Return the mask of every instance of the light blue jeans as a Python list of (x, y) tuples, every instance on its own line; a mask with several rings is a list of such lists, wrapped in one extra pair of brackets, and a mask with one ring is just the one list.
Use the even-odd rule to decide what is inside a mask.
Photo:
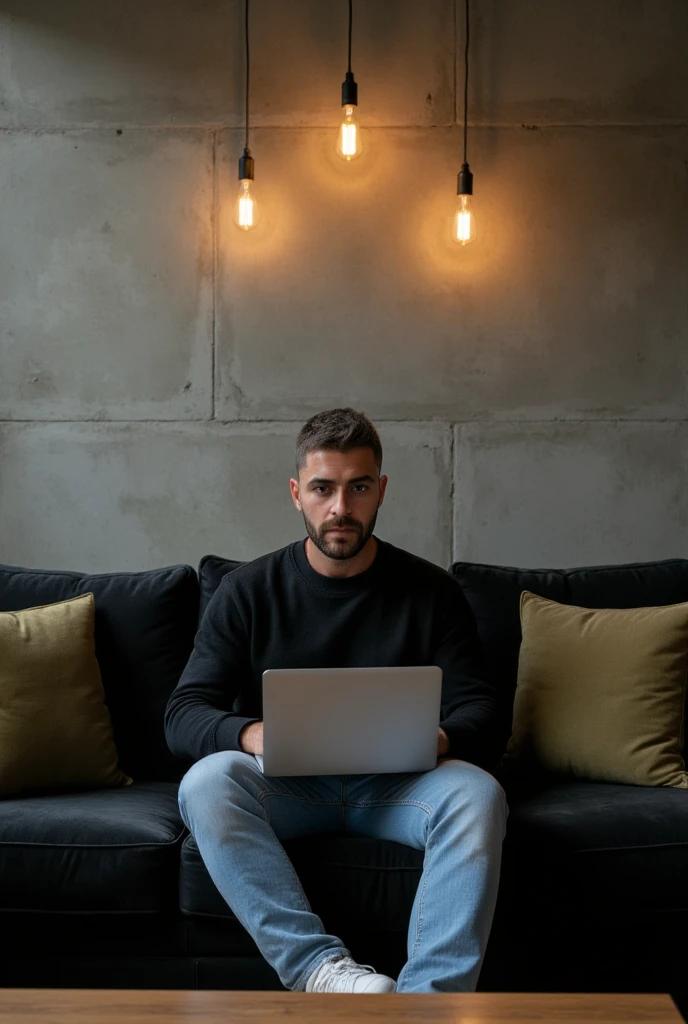
[(475, 765), (456, 759), (443, 759), (427, 773), (301, 777), (265, 777), (252, 754), (223, 750), (200, 759), (188, 770), (179, 787), (179, 806), (183, 820), (195, 838), (201, 856), (217, 889), (288, 990), (304, 990), (309, 975), (325, 960), (350, 953), (339, 938), (326, 932), (320, 918), (312, 911), (298, 877), (280, 842), (293, 837), (332, 831), (391, 840), (425, 851), (423, 870), (412, 909), (408, 935), (408, 959), (397, 980), (397, 992), (460, 992), (475, 991), (494, 914), (508, 809), (504, 792), (494, 777)]

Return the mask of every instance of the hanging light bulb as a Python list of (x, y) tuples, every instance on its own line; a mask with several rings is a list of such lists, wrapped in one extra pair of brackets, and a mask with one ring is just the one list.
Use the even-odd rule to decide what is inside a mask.
[(245, 0), (245, 40), (246, 62), (245, 109), (245, 144), (243, 153), (238, 162), (238, 171), (239, 185), (234, 207), (234, 223), (241, 229), (246, 231), (255, 227), (257, 223), (257, 209), (254, 192), (254, 179), (255, 163), (249, 148), (249, 87), (250, 77), (249, 54), (249, 0)]
[(463, 136), (463, 162), (458, 176), (457, 187), (457, 206), (452, 225), (452, 238), (459, 244), (464, 246), (475, 240), (476, 234), (475, 215), (472, 208), (473, 184), (473, 176), (467, 161), (467, 115), (468, 93), (468, 61), (469, 39), (469, 0), (465, 0), (465, 70), (464, 93)]
[(458, 198), (457, 207), (453, 222), (452, 237), (458, 244), (465, 245), (475, 240), (475, 217), (472, 207), (472, 176), (467, 163), (464, 163), (458, 177), (457, 194)]
[(239, 184), (234, 209), (234, 223), (243, 230), (249, 230), (257, 225), (257, 208), (254, 195), (254, 160), (250, 154), (250, 150), (246, 147), (242, 156), (239, 160), (239, 168), (238, 172)]
[(362, 150), (360, 126), (356, 117), (356, 109), (358, 101), (357, 83), (355, 82), (351, 67), (352, 19), (353, 14), (352, 7), (353, 0), (349, 0), (348, 62), (348, 67), (342, 87), (342, 118), (337, 136), (336, 151), (341, 158), (350, 161), (358, 157)]
[(339, 156), (348, 161), (356, 158), (361, 152), (360, 127), (355, 115), (355, 104), (344, 104), (343, 109), (343, 118), (339, 128), (336, 150)]

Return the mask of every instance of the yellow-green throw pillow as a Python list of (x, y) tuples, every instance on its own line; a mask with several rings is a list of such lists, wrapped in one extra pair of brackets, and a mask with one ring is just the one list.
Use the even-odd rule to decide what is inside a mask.
[(506, 769), (538, 765), (548, 771), (592, 780), (648, 786), (688, 787), (688, 777), (683, 756), (683, 729), (688, 671), (688, 603), (632, 609), (589, 609), (557, 603), (524, 590), (520, 604), (522, 635), (511, 737), (502, 763)]
[(0, 612), (0, 797), (10, 797), (41, 791), (62, 791), (128, 785), (134, 781), (118, 768), (118, 757), (94, 646), (95, 595), (88, 593), (77, 598), (14, 612)]

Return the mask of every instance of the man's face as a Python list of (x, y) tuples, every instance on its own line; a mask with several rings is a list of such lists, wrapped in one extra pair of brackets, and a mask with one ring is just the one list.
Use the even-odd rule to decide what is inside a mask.
[(327, 557), (339, 560), (353, 558), (362, 550), (373, 532), (377, 516), (377, 511), (383, 500), (387, 477), (380, 477), (372, 450), (368, 448), (357, 448), (345, 453), (332, 451), (310, 452), (297, 480), (290, 480), (292, 496), (295, 504), (302, 512), (308, 536), (314, 545)]

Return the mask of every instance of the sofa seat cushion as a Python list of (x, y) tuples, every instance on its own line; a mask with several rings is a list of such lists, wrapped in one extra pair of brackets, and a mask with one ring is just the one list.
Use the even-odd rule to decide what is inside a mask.
[(150, 781), (123, 788), (0, 800), (0, 905), (5, 911), (16, 910), (64, 913), (87, 912), (94, 914), (150, 913), (173, 910), (178, 904), (178, 880), (179, 852), (186, 829), (179, 815), (176, 783)]
[[(313, 908), (325, 921), (328, 928), (345, 928), (352, 923), (361, 931), (367, 926), (391, 931), (407, 929), (411, 908), (422, 869), (423, 852), (395, 842), (333, 833), (323, 834), (284, 841), (283, 845), (295, 868)], [(180, 905), (183, 912), (190, 915), (208, 915), (237, 920), (208, 875), (193, 836), (189, 834), (184, 841), (181, 858)]]
[[(549, 866), (549, 877), (558, 890), (556, 898), (564, 897), (574, 905), (581, 901), (598, 910), (611, 905), (633, 906), (634, 911), (688, 911), (688, 792), (670, 787), (651, 787), (561, 780), (540, 784), (504, 781), (509, 813), (503, 855), (509, 875), (522, 881), (521, 894), (526, 900), (544, 898), (544, 866)], [(534, 888), (529, 894), (526, 880), (533, 881)]]

